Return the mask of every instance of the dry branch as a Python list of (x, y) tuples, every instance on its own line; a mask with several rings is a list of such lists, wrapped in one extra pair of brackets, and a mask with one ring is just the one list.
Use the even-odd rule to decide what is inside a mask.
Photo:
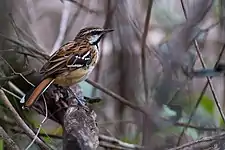
[(193, 148), (195, 146), (199, 146), (199, 149), (202, 149), (200, 148), (202, 143), (206, 142), (210, 142), (215, 141), (219, 142), (220, 140), (224, 140), (225, 136), (225, 133), (224, 132), (222, 133), (221, 134), (207, 137), (204, 137), (198, 140), (190, 142), (174, 148), (168, 149), (171, 150), (179, 150), (189, 147), (189, 148)]
[(20, 150), (20, 148), (19, 148), (17, 144), (16, 146), (16, 144), (5, 131), (0, 125), (0, 138), (3, 139), (7, 147), (11, 150)]
[(75, 150), (73, 149), (80, 150), (93, 150), (97, 148), (99, 144), (98, 136), (99, 132), (96, 122), (96, 115), (94, 111), (90, 110), (84, 109), (84, 107), (74, 106), (72, 106), (68, 108), (64, 117), (64, 128), (63, 149), (66, 150)]
[[(3, 92), (0, 88), (0, 97), (3, 102), (5, 105), (6, 106), (7, 106), (12, 113), (15, 118), (15, 119), (18, 123), (21, 128), (24, 129), (24, 130), (28, 136), (32, 139), (34, 139), (35, 135), (33, 131), (30, 129), (19, 115), (10, 102), (4, 92), (4, 90)], [(44, 143), (41, 139), (37, 138), (36, 138), (35, 142), (43, 149), (51, 149), (48, 145)]]

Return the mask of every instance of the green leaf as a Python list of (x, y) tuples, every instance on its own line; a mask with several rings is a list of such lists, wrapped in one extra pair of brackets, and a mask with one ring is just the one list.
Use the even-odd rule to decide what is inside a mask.
[(121, 138), (119, 139), (122, 141), (128, 143), (135, 144), (139, 144), (141, 135), (140, 133), (136, 133), (135, 135), (128, 135)]
[(3, 140), (0, 140), (0, 150), (4, 150), (4, 144)]
[(221, 116), (219, 118), (219, 127), (224, 128), (225, 128), (225, 124)]
[(207, 96), (204, 95), (201, 100), (200, 105), (205, 111), (212, 115), (213, 115), (214, 111), (215, 104), (214, 104), (213, 100), (212, 100)]

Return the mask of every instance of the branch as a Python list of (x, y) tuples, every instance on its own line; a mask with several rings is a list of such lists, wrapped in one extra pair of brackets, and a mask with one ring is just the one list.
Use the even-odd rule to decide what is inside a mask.
[(46, 59), (50, 58), (49, 57), (47, 54), (40, 52), (34, 48), (18, 40), (13, 39), (8, 37), (1, 33), (0, 32), (0, 37), (4, 38), (4, 39), (9, 41), (24, 48), (29, 51), (34, 52), (39, 55)]
[(124, 98), (117, 94), (112, 91), (111, 91), (97, 83), (89, 79), (86, 79), (86, 82), (90, 84), (96, 88), (100, 90), (110, 96), (114, 98), (120, 102), (130, 107), (130, 108), (134, 108), (132, 109), (137, 110), (143, 113), (144, 114), (148, 115), (148, 112), (142, 107), (132, 103)]
[[(15, 118), (14, 118), (18, 124), (26, 133), (31, 139), (35, 138), (35, 134), (34, 133), (26, 124), (16, 111), (8, 99), (4, 92), (4, 90), (3, 92), (0, 88), (0, 98), (3, 102), (5, 105), (6, 106), (7, 106), (12, 113)], [(48, 145), (44, 143), (41, 139), (37, 138), (36, 138), (35, 142), (43, 149), (51, 149)]]
[(88, 109), (88, 110), (83, 108), (85, 107), (77, 106), (70, 106), (67, 110), (64, 117), (64, 128), (63, 145), (63, 149), (66, 150), (75, 150), (73, 149), (80, 150), (92, 150), (97, 148), (99, 144), (98, 136), (99, 132), (96, 121), (96, 116), (97, 116), (94, 111)]
[(53, 48), (52, 52), (49, 54), (52, 55), (56, 52), (54, 51), (57, 51), (59, 49), (65, 37), (65, 35), (67, 28), (69, 18), (70, 14), (71, 6), (71, 1), (69, 0), (64, 0), (64, 8), (62, 13), (60, 25), (59, 32), (58, 36), (54, 45)]
[(125, 149), (142, 149), (145, 147), (133, 144), (130, 144), (119, 140), (115, 138), (103, 135), (99, 135), (99, 140), (102, 141), (110, 143), (114, 145), (115, 146), (123, 147)]
[[(223, 120), (225, 123), (225, 117), (223, 113), (217, 97), (215, 93), (215, 91), (213, 87), (211, 79), (213, 77), (205, 77), (207, 78), (207, 82), (204, 87), (200, 95), (194, 108), (191, 113), (190, 117), (187, 124), (191, 124), (190, 123), (195, 112), (198, 107), (205, 92), (208, 86), (209, 84), (210, 86), (210, 88), (214, 98), (215, 102)], [(202, 57), (202, 55), (199, 49), (199, 48), (196, 38), (194, 41), (194, 45), (199, 58), (201, 62), (202, 67), (203, 67), (205, 70), (206, 66)], [(214, 68), (219, 62), (221, 58), (225, 48), (225, 46), (224, 44), (221, 50), (220, 54), (215, 65), (214, 64)], [(187, 21), (187, 18), (186, 9), (185, 9), (183, 0), (179, 1), (181, 2), (182, 7), (184, 14), (184, 15)], [(184, 133), (187, 127), (185, 127), (182, 131), (180, 137), (179, 137), (177, 145), (179, 145), (179, 144)]]
[(11, 150), (20, 150), (20, 148), (19, 148), (17, 144), (16, 146), (16, 144), (5, 131), (0, 125), (0, 138), (3, 139), (7, 147)]
[(80, 3), (75, 0), (70, 0), (70, 1), (81, 8), (85, 11), (91, 13), (93, 13), (97, 15), (102, 15), (100, 14), (104, 15), (106, 13), (104, 11), (94, 10), (87, 7)]
[(145, 53), (146, 38), (148, 33), (148, 29), (150, 22), (151, 11), (153, 2), (153, 0), (149, 0), (148, 7), (146, 14), (144, 29), (142, 37), (141, 46), (141, 52), (142, 50), (141, 56), (142, 72), (143, 81), (145, 93), (145, 101), (149, 100), (148, 99), (148, 79), (146, 75), (147, 75), (146, 68), (146, 51)]
[(200, 144), (204, 142), (212, 142), (212, 141), (224, 139), (225, 133), (224, 131), (222, 134), (211, 136), (207, 137), (203, 137), (202, 139), (190, 142), (185, 144), (178, 147), (172, 148), (168, 150), (178, 150), (193, 146), (193, 145)]
[[(20, 77), (20, 75), (19, 74), (15, 74), (15, 75), (4, 77), (0, 77), (0, 81), (7, 81), (16, 79)], [(20, 73), (21, 74), (24, 76), (30, 75), (31, 74), (35, 72), (35, 70), (30, 70)]]

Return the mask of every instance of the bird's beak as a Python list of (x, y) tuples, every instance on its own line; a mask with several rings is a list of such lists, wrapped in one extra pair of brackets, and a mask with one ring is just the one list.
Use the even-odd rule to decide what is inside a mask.
[(113, 29), (104, 29), (104, 31), (102, 32), (106, 33), (114, 31)]

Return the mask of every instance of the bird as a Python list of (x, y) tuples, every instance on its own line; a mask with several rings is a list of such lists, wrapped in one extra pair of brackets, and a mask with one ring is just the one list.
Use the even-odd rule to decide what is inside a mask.
[[(100, 56), (99, 42), (105, 34), (113, 31), (113, 29), (106, 29), (99, 27), (87, 27), (80, 30), (74, 39), (61, 46), (56, 52), (52, 54), (48, 60), (42, 67), (40, 70), (40, 74), (44, 77), (43, 78), (40, 83), (31, 91), (29, 95), (25, 95), (23, 98), (24, 103), (23, 108), (30, 108), (36, 101), (48, 88), (51, 84), (55, 84), (64, 87), (68, 87), (78, 83), (85, 80), (90, 74), (92, 72), (98, 61)], [(79, 98), (77, 104), (84, 105)]]

